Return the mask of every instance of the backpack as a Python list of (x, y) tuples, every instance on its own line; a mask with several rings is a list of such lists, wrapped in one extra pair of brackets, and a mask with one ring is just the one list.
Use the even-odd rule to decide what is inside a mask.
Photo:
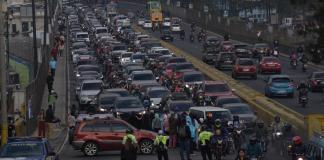
[(179, 128), (178, 133), (180, 138), (186, 138), (187, 136), (186, 130), (186, 126), (183, 126)]

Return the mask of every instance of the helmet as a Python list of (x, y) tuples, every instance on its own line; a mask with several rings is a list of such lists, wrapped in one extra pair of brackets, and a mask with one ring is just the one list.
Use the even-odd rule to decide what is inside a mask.
[(274, 120), (277, 124), (278, 123), (280, 122), (280, 118), (277, 114), (274, 118)]
[(257, 141), (256, 137), (254, 136), (250, 138), (250, 144), (255, 144)]
[(215, 131), (215, 135), (221, 135), (221, 131), (222, 130), (218, 129)]
[(161, 130), (159, 130), (158, 133), (158, 135), (163, 135), (163, 131)]
[(233, 115), (233, 121), (239, 121), (239, 116), (235, 115), (234, 117)]
[(133, 130), (131, 129), (127, 129), (126, 132), (126, 134), (132, 134), (133, 132)]
[(217, 127), (221, 127), (221, 120), (220, 119), (216, 119), (215, 122), (215, 126)]
[(263, 128), (264, 126), (264, 122), (262, 121), (258, 121), (257, 124), (258, 128)]
[(300, 136), (294, 136), (296, 137), (292, 137), (294, 138), (292, 139), (294, 144), (297, 145), (301, 144), (302, 140)]
[(286, 123), (284, 127), (286, 131), (290, 131), (292, 129), (292, 125), (288, 123)]

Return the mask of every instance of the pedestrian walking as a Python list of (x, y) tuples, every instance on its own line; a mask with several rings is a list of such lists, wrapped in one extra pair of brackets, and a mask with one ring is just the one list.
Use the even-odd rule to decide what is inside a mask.
[(57, 98), (58, 98), (57, 93), (53, 90), (52, 90), (48, 97), (48, 104), (52, 106), (55, 113), (55, 109), (56, 105), (55, 106), (56, 102)]
[(60, 38), (58, 48), (59, 57), (60, 56), (61, 58), (64, 50), (64, 43)]
[(39, 113), (37, 118), (38, 120), (38, 136), (44, 138), (45, 138), (45, 128), (46, 130), (45, 116), (44, 109), (41, 109)]
[(156, 113), (153, 120), (152, 121), (152, 127), (153, 131), (157, 132), (162, 129), (162, 125), (160, 117), (158, 113)]
[(53, 89), (53, 85), (54, 81), (53, 77), (49, 71), (47, 78), (47, 83), (48, 91), (49, 95)]
[(76, 119), (70, 111), (68, 118), (68, 125), (70, 130), (74, 129), (76, 124)]
[(186, 125), (186, 119), (182, 119), (180, 125), (179, 129), (178, 130), (178, 138), (179, 144), (180, 150), (179, 148), (181, 160), (185, 160), (184, 153), (185, 151), (186, 155), (186, 159), (189, 160), (190, 160), (190, 144), (191, 134), (189, 126)]
[(53, 78), (54, 80), (55, 74), (56, 69), (57, 61), (52, 57), (49, 63), (50, 71), (51, 71), (51, 75)]
[(122, 151), (121, 152), (121, 160), (136, 160), (137, 158), (137, 150), (138, 146), (136, 138), (133, 134), (133, 130), (131, 129), (127, 129), (126, 131), (126, 135), (124, 136), (122, 141), (123, 147)]
[(53, 48), (51, 50), (51, 57), (54, 58), (55, 61), (57, 61), (58, 48), (57, 44), (59, 43), (55, 43)]
[(162, 160), (162, 159), (166, 160), (170, 159), (168, 157), (167, 145), (167, 141), (169, 138), (169, 136), (167, 136), (163, 135), (163, 131), (161, 130), (159, 130), (157, 135), (154, 141), (154, 144), (156, 148), (158, 159), (158, 160)]
[(202, 131), (200, 132), (198, 140), (199, 141), (199, 145), (202, 157), (203, 157), (203, 160), (207, 160), (207, 158), (208, 156), (208, 160), (212, 160), (211, 146), (210, 143), (212, 135), (213, 135), (212, 132), (207, 131), (207, 126), (203, 125), (201, 128)]
[(178, 121), (175, 117), (175, 115), (176, 114), (172, 113), (170, 118), (169, 119), (169, 137), (170, 135), (169, 140), (169, 148), (176, 148), (177, 140), (177, 135)]

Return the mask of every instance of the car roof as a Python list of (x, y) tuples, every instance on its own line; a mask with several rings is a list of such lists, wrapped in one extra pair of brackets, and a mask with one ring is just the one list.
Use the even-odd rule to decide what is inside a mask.
[(76, 34), (88, 34), (88, 32), (76, 32)]
[(251, 61), (255, 61), (251, 58), (238, 58), (238, 60), (242, 60)]
[(117, 97), (116, 101), (117, 101), (120, 100), (118, 101), (123, 100), (139, 100), (139, 98), (134, 96), (128, 96), (124, 97)]
[(228, 111), (230, 110), (218, 107), (209, 106), (205, 106), (201, 107), (199, 106), (197, 107), (192, 107), (188, 110), (195, 110), (207, 112), (208, 111)]
[(170, 99), (169, 104), (176, 104), (187, 103), (193, 105), (192, 101), (190, 99), (188, 100), (171, 100)]
[(102, 80), (93, 79), (91, 80), (84, 80), (83, 83), (102, 83)]
[(129, 92), (124, 88), (113, 88), (109, 89), (105, 89), (105, 92), (109, 92), (118, 91), (125, 91)]
[(115, 93), (101, 93), (103, 94), (99, 94), (99, 98), (108, 97), (120, 97), (120, 95)]
[(233, 95), (223, 95), (225, 96), (221, 96), (217, 97), (216, 101), (222, 99), (228, 99), (232, 98), (235, 99), (233, 98), (237, 99), (241, 99), (237, 96)]
[(143, 70), (139, 71), (133, 71), (132, 74), (144, 74), (148, 73), (152, 74), (154, 73), (150, 70)]
[(244, 103), (227, 103), (229, 104), (225, 104), (224, 103), (223, 108), (239, 107), (249, 107), (250, 109), (250, 106), (248, 104)]
[(149, 87), (148, 91), (152, 91), (161, 90), (165, 90), (169, 91), (169, 89), (163, 86), (151, 86), (153, 87)]
[(218, 80), (220, 81), (205, 81), (205, 84), (228, 84), (224, 81), (222, 81)]
[(202, 72), (193, 70), (189, 72), (185, 72), (184, 71), (183, 76), (190, 75), (200, 74), (203, 75)]

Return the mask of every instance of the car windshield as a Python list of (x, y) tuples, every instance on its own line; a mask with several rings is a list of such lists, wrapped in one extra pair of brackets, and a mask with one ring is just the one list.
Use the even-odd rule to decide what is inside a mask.
[(94, 71), (99, 72), (99, 68), (97, 67), (81, 67), (77, 70), (80, 72), (81, 71)]
[(145, 55), (139, 54), (135, 55), (132, 55), (132, 59), (142, 59), (142, 61), (145, 57)]
[(161, 55), (157, 54), (148, 54), (147, 57), (151, 59), (155, 59), (159, 57)]
[(204, 81), (204, 76), (201, 74), (192, 74), (184, 76), (183, 80), (185, 81), (183, 82), (191, 82)]
[(252, 112), (248, 107), (242, 106), (238, 106), (236, 107), (232, 107), (228, 108), (232, 114), (251, 114)]
[(223, 60), (228, 59), (232, 59), (230, 60), (234, 59), (234, 54), (230, 54), (228, 53), (226, 54), (222, 54), (221, 57)]
[(73, 48), (74, 49), (76, 49), (87, 48), (86, 44), (76, 44), (78, 45), (74, 45)]
[(88, 38), (88, 34), (79, 34), (78, 33), (77, 38)]
[(113, 104), (115, 101), (116, 97), (112, 97), (114, 96), (110, 97), (102, 97), (100, 100), (100, 104), (102, 105), (109, 104)]
[(180, 70), (189, 69), (193, 69), (194, 68), (192, 64), (180, 64), (176, 66), (176, 70)]
[(250, 66), (254, 65), (254, 62), (251, 60), (239, 60), (239, 65), (244, 66)]
[(270, 57), (271, 58), (264, 58), (263, 61), (266, 62), (278, 62), (278, 59)]
[(98, 76), (98, 72), (82, 72), (81, 71), (80, 76)]
[(160, 50), (155, 52), (163, 55), (170, 55), (170, 54), (169, 50)]
[(153, 75), (153, 74), (150, 73), (146, 74), (142, 73), (144, 74), (135, 74), (134, 73), (133, 80), (139, 81), (140, 80), (154, 80), (155, 79)]
[(283, 77), (281, 78), (274, 78), (273, 77), (272, 82), (277, 83), (289, 83), (291, 80), (288, 78)]
[(316, 73), (314, 76), (314, 78), (323, 79), (324, 79), (324, 73)]
[(226, 98), (218, 100), (217, 105), (219, 107), (223, 107), (223, 105), (233, 103), (240, 103), (241, 102), (240, 99), (236, 98)]
[(126, 54), (122, 54), (122, 58), (126, 58), (131, 57), (132, 54), (130, 53), (124, 53)]
[(176, 112), (182, 112), (189, 111), (190, 107), (192, 107), (192, 104), (190, 103), (184, 102), (182, 103), (171, 103), (170, 106), (170, 110)]
[(104, 33), (108, 33), (107, 29), (97, 29), (96, 32), (97, 34)]
[(19, 157), (29, 157), (42, 156), (44, 153), (43, 146), (42, 148), (42, 143), (24, 142), (22, 143), (13, 143), (7, 144), (4, 148), (1, 153), (1, 157), (14, 157), (12, 158)]
[(210, 85), (206, 85), (205, 88), (205, 92), (228, 92), (230, 90), (228, 86), (225, 84), (208, 84)]
[(101, 85), (103, 84), (99, 83), (84, 83), (82, 86), (82, 90), (100, 90), (101, 89)]
[(109, 93), (114, 93), (120, 95), (122, 97), (124, 97), (129, 96), (129, 92), (127, 91), (109, 91)]
[(148, 94), (150, 98), (162, 98), (168, 95), (169, 93), (169, 91), (167, 90), (152, 90), (154, 91), (150, 91)]
[(208, 111), (210, 112), (206, 112), (206, 116), (208, 117), (212, 117), (213, 120), (219, 119), (229, 121), (227, 120), (231, 120), (231, 116), (229, 112), (227, 111)]
[(142, 106), (141, 102), (137, 99), (130, 99), (126, 100), (121, 100), (116, 102), (116, 107), (119, 108), (138, 108), (142, 107)]

